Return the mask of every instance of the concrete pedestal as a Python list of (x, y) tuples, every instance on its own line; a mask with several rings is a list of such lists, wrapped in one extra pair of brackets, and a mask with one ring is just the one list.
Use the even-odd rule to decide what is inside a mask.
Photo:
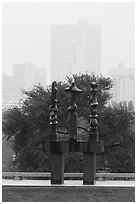
[(84, 151), (83, 155), (84, 159), (83, 163), (84, 161), (83, 168), (83, 184), (86, 185), (94, 185), (96, 181), (96, 153), (93, 152), (89, 153), (85, 153)]
[(64, 154), (59, 152), (57, 154), (57, 152), (55, 153), (51, 153), (51, 184), (63, 184), (64, 182)]

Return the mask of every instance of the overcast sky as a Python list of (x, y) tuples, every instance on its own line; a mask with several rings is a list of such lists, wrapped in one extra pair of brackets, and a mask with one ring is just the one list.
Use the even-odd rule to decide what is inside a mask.
[(59, 2), (53, 3), (54, 2), (49, 3), (45, 2), (41, 3), (23, 3), (3, 3), (3, 50), (3, 73), (12, 73), (12, 64), (29, 63), (34, 64), (38, 68), (47, 68), (49, 76), (50, 70), (50, 31), (51, 25), (70, 24), (77, 24), (80, 17), (84, 17), (88, 19), (89, 24), (101, 24), (101, 69), (103, 74), (107, 74), (110, 69), (117, 68), (118, 64), (121, 63), (125, 64), (128, 68), (134, 68), (134, 46), (135, 42), (134, 19), (135, 12), (134, 11), (134, 3), (111, 3), (90, 3), (92, 2), (84, 3), (85, 2), (69, 3), (64, 2), (58, 3)]

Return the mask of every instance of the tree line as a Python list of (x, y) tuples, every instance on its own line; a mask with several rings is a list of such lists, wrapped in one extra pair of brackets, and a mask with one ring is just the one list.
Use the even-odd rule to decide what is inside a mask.
[[(108, 169), (112, 172), (135, 172), (135, 115), (134, 108), (131, 102), (130, 103), (124, 102), (110, 104), (109, 102), (113, 95), (109, 93), (113, 85), (113, 81), (109, 77), (105, 77), (101, 75), (97, 76), (87, 73), (77, 75), (75, 73), (73, 77), (76, 83), (77, 87), (81, 89), (82, 93), (78, 95), (77, 101), (78, 111), (77, 109), (78, 118), (78, 122), (77, 126), (78, 130), (78, 139), (86, 140), (88, 136), (90, 115), (90, 108), (89, 99), (91, 92), (91, 81), (97, 81), (98, 85), (98, 89), (97, 94), (99, 106), (98, 109), (98, 124), (99, 140), (103, 140), (105, 145), (104, 152), (97, 156), (97, 169)], [(25, 171), (50, 172), (50, 154), (45, 152), (45, 141), (50, 139), (49, 111), (49, 107), (51, 104), (50, 93), (51, 95), (51, 86), (45, 88), (40, 84), (34, 85), (32, 89), (28, 91), (24, 90), (23, 93), (26, 96), (21, 101), (20, 105), (16, 105), (13, 107), (3, 110), (2, 123), (3, 139), (12, 141), (13, 147), (16, 157), (16, 169), (19, 171)], [(67, 132), (69, 127), (68, 120), (68, 108), (70, 104), (70, 98), (69, 94), (65, 92), (65, 88), (69, 86), (72, 79), (68, 75), (65, 82), (57, 81), (58, 93), (57, 91), (58, 109), (58, 123), (57, 127), (58, 137), (59, 140), (67, 140), (68, 138)], [(65, 153), (65, 172), (83, 172), (83, 157), (82, 153)]]

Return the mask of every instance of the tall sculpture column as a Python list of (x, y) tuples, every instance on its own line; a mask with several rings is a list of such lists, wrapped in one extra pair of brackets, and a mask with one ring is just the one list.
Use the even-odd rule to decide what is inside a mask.
[(50, 107), (50, 123), (51, 129), (50, 140), (51, 158), (51, 184), (63, 184), (64, 182), (64, 156), (62, 152), (60, 152), (60, 148), (58, 148), (57, 141), (56, 125), (58, 124), (57, 117), (57, 110), (58, 112), (57, 103), (57, 84), (55, 80), (52, 84), (51, 100), (52, 104)]
[[(97, 87), (98, 87), (97, 83), (93, 82), (91, 84), (91, 89), (90, 106), (90, 126), (89, 141), (89, 145), (93, 145), (95, 147), (98, 141), (98, 125), (97, 116), (98, 118), (97, 111), (98, 106), (97, 97)], [(83, 184), (90, 185), (94, 185), (96, 180), (96, 151), (92, 151), (94, 152), (85, 152), (84, 155), (84, 165), (83, 180)]]
[(71, 86), (65, 89), (65, 91), (70, 93), (71, 96), (70, 107), (68, 108), (69, 112), (69, 126), (70, 124), (69, 129), (69, 141), (72, 142), (76, 142), (77, 140), (77, 112), (76, 97), (77, 94), (82, 92), (82, 90), (78, 89), (75, 83), (76, 82), (72, 82)]

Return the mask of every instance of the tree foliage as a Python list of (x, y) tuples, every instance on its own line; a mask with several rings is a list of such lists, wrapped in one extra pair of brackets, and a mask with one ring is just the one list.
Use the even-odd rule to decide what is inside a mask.
[(104, 154), (104, 167), (106, 162), (108, 167), (114, 172), (134, 172), (135, 170), (135, 130), (134, 132), (135, 117), (134, 108), (129, 107), (127, 102), (121, 102), (116, 104), (116, 103), (111, 106), (106, 107), (102, 113), (101, 114), (99, 120), (99, 128), (100, 138), (103, 139), (106, 146)]
[[(134, 150), (131, 151), (129, 143), (134, 147), (134, 130), (133, 126), (134, 122), (134, 111), (130, 111), (122, 105), (108, 106), (108, 102), (111, 98), (111, 95), (109, 91), (112, 86), (112, 82), (109, 77), (97, 76), (86, 73), (78, 75), (73, 75), (78, 88), (82, 89), (82, 93), (78, 97), (77, 101), (78, 109), (78, 128), (79, 138), (85, 140), (88, 134), (90, 110), (89, 98), (91, 93), (91, 81), (97, 81), (99, 86), (98, 89), (98, 98), (99, 106), (98, 110), (99, 120), (99, 135), (100, 139), (104, 140), (105, 146), (105, 153), (101, 156), (99, 156), (99, 161), (101, 161), (104, 168), (107, 160), (110, 168), (115, 171), (124, 168), (124, 166), (120, 167), (121, 157), (125, 162), (124, 157), (125, 153), (126, 147), (130, 151), (126, 161), (125, 170), (128, 169), (128, 164), (131, 160), (134, 154)], [(20, 171), (50, 171), (49, 153), (44, 153), (44, 148), (45, 140), (49, 139), (50, 128), (49, 123), (49, 107), (51, 103), (50, 98), (51, 85), (45, 89), (39, 84), (34, 86), (32, 90), (28, 91), (24, 91), (25, 97), (20, 106), (16, 106), (3, 112), (3, 132), (5, 139), (13, 141), (13, 147), (16, 154), (16, 161)], [(72, 78), (68, 76), (66, 82), (57, 82), (58, 91), (57, 95), (58, 105), (58, 121), (57, 132), (64, 132), (64, 134), (58, 134), (59, 139), (62, 140), (67, 139), (68, 125), (68, 108), (70, 104), (70, 98), (69, 94), (65, 92), (65, 88), (69, 86)], [(82, 171), (82, 153), (76, 153), (74, 157), (73, 154), (65, 154), (65, 171), (70, 172)], [(119, 142), (122, 146), (115, 144)], [(120, 158), (117, 157), (121, 154)]]

